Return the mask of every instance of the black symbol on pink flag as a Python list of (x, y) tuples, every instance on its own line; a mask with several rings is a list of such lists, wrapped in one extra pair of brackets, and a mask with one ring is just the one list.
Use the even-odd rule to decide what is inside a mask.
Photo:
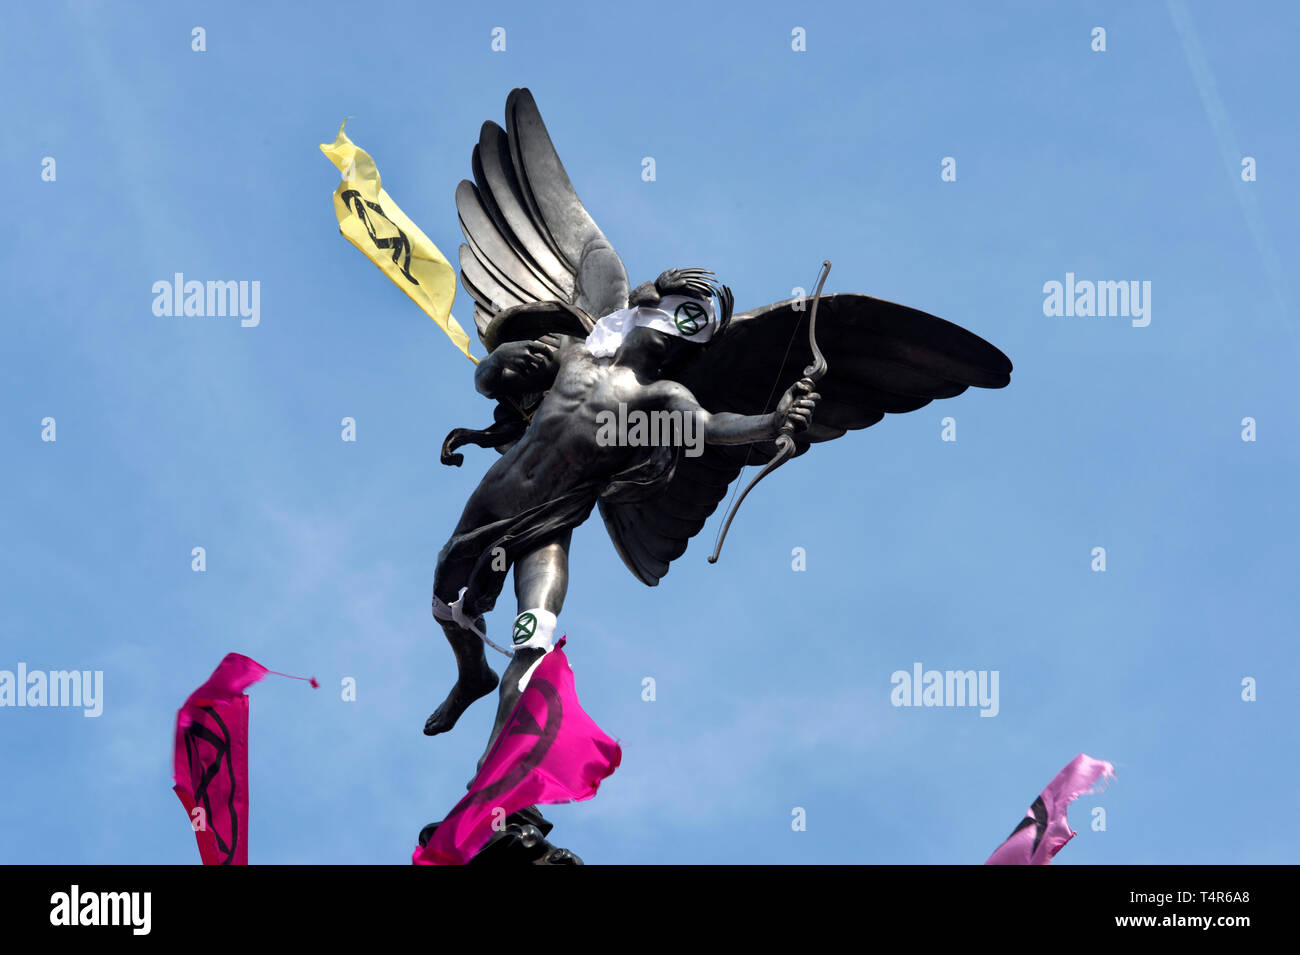
[[(174, 789), (188, 813), (204, 865), (246, 865), (248, 861), (248, 729), (249, 699), (243, 690), (272, 672), (245, 655), (229, 653), (206, 682), (191, 694), (178, 713), (174, 752)], [(313, 687), (319, 686), (314, 679), (309, 679)]]

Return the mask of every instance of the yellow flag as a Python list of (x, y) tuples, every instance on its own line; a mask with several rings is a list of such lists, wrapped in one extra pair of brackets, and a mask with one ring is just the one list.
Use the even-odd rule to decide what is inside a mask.
[(456, 289), (456, 272), (434, 244), (402, 211), (384, 190), (373, 158), (350, 141), (344, 131), (345, 119), (333, 144), (321, 144), (320, 148), (342, 173), (343, 179), (333, 195), (340, 232), (411, 298), (449, 337), (471, 361), (478, 362), (469, 352), (469, 337), (450, 312)]

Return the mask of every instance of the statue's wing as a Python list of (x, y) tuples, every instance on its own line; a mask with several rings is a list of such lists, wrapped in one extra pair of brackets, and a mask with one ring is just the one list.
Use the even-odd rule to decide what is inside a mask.
[[(915, 411), (936, 399), (958, 396), (969, 387), (1000, 388), (1008, 385), (1013, 365), (999, 349), (959, 326), (923, 312), (860, 294), (835, 294), (821, 298), (816, 329), (818, 344), (828, 361), (828, 371), (815, 387), (820, 396), (809, 428), (794, 436), (798, 455), (811, 446), (875, 424), (887, 414)], [(779, 399), (813, 361), (807, 333), (811, 302), (792, 299), (740, 314), (707, 346), (690, 355), (683, 365), (666, 370), (666, 376), (685, 384), (708, 411), (751, 415), (773, 412)], [(655, 586), (708, 520), (746, 464), (765, 464), (776, 452), (775, 442), (738, 446), (707, 445), (697, 458), (679, 453), (671, 479), (651, 495), (637, 501), (601, 501), (600, 510), (617, 551), (640, 581)]]
[(561, 303), (595, 319), (627, 305), (628, 282), (623, 263), (582, 204), (556, 152), (530, 91), (514, 88), (506, 102), (506, 128), (486, 121), (472, 155), (474, 181), (463, 180), (456, 190), (456, 204), (465, 240), (460, 249), (461, 283), (476, 302), (475, 322), (481, 338), (490, 350), (500, 338), (490, 333), (494, 317), (507, 309), (535, 303)]

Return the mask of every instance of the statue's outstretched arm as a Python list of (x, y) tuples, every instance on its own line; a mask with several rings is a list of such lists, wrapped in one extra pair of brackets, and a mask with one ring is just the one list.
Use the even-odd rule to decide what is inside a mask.
[(690, 390), (677, 382), (667, 381), (656, 382), (649, 388), (652, 406), (693, 416), (701, 429), (706, 444), (731, 445), (773, 441), (784, 423), (789, 422), (796, 433), (805, 430), (810, 424), (818, 395), (812, 391), (812, 384), (802, 378), (784, 394), (773, 414), (744, 415), (727, 412), (712, 413), (699, 404)]

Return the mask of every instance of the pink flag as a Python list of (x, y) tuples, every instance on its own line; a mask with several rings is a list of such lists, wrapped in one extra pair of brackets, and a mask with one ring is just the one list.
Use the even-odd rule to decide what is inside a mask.
[(564, 639), (538, 663), (519, 701), (467, 793), (439, 825), (426, 846), (413, 851), (414, 864), (464, 864), (486, 845), (493, 833), (492, 822), (530, 805), (585, 800), (594, 796), (600, 783), (621, 763), (621, 748), (581, 709), (575, 691), (572, 670), (562, 650)]
[[(204, 865), (247, 865), (248, 791), (248, 698), (242, 691), (271, 672), (244, 654), (228, 653), (205, 683), (191, 694), (178, 713), (174, 749), (174, 789), (189, 815)], [(310, 679), (311, 686), (318, 687), (314, 677)]]
[(1046, 865), (1066, 843), (1077, 834), (1068, 825), (1067, 811), (1069, 804), (1081, 795), (1087, 793), (1101, 777), (1115, 778), (1112, 764), (1080, 753), (1051, 781), (1027, 811), (1025, 817), (1006, 840), (986, 861), (985, 865)]

